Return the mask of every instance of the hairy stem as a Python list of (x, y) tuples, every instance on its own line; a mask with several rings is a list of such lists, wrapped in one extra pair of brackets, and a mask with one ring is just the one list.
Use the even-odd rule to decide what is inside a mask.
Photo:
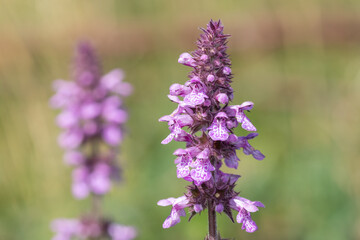
[(217, 240), (217, 230), (216, 215), (215, 206), (213, 200), (209, 199), (208, 200), (208, 215), (209, 231), (208, 240)]
[[(209, 197), (207, 201), (208, 209), (208, 215), (209, 231), (208, 240), (218, 240), (216, 216), (215, 206), (215, 202), (210, 198)], [(218, 160), (214, 157), (212, 157), (211, 156), (210, 161), (213, 166), (216, 166), (216, 160)], [(216, 176), (214, 172), (212, 172), (212, 177), (214, 182), (216, 182)]]

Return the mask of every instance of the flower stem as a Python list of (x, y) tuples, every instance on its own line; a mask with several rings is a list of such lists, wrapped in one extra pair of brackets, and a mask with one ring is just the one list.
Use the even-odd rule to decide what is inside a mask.
[(208, 215), (209, 231), (208, 240), (217, 240), (217, 228), (216, 217), (216, 213), (214, 203), (211, 199), (208, 199)]
[(100, 196), (93, 194), (91, 200), (92, 204), (92, 208), (91, 212), (92, 216), (96, 219), (100, 219), (101, 217), (101, 196)]
[[(93, 193), (91, 197), (91, 201), (92, 207), (91, 212), (92, 216), (96, 219), (100, 219), (101, 217), (101, 208), (102, 200), (101, 196), (97, 195)], [(97, 157), (99, 149), (98, 141), (95, 138), (91, 143), (90, 147), (91, 147), (91, 156), (94, 160)]]

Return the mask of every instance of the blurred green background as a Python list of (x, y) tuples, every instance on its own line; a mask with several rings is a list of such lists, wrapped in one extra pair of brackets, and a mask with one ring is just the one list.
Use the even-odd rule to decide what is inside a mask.
[[(162, 223), (170, 212), (170, 207), (157, 207), (156, 202), (160, 199), (181, 196), (184, 191), (185, 181), (176, 178), (173, 151), (184, 144), (174, 143), (164, 146), (159, 143), (169, 134), (166, 124), (158, 122), (158, 118), (171, 112), (175, 107), (166, 97), (170, 85), (175, 82), (184, 83), (190, 69), (177, 63), (178, 54), (194, 50), (200, 27), (204, 27), (210, 19), (221, 19), (225, 27), (225, 33), (231, 34), (228, 51), (233, 62), (235, 105), (251, 99), (256, 106), (249, 116), (258, 129), (260, 136), (251, 142), (267, 156), (261, 163), (239, 152), (241, 160), (239, 169), (234, 172), (242, 175), (237, 188), (246, 198), (262, 201), (267, 207), (253, 215), (260, 229), (252, 234), (242, 231), (240, 224), (234, 224), (224, 215), (217, 217), (221, 236), (239, 239), (315, 239), (360, 239), (360, 172), (360, 2), (356, 0), (273, 1), (203, 0), (196, 1), (142, 0), (121, 1), (117, 0), (90, 1), (86, 0), (0, 0), (0, 240), (44, 240), (52, 237), (49, 225), (52, 219), (62, 217), (76, 217), (89, 207), (89, 201), (78, 201), (72, 198), (70, 191), (71, 169), (62, 163), (62, 151), (57, 144), (57, 137), (60, 131), (55, 124), (56, 112), (48, 107), (48, 100), (53, 93), (51, 87), (52, 81), (58, 78), (69, 79), (73, 49), (77, 41), (87, 39), (93, 43), (103, 63), (104, 72), (119, 67), (126, 71), (126, 80), (134, 85), (136, 92), (126, 101), (129, 111), (128, 136), (123, 146), (120, 161), (124, 168), (124, 182), (120, 184), (105, 198), (104, 211), (121, 223), (136, 226), (139, 231), (139, 239), (203, 239), (207, 231), (207, 212), (189, 222), (184, 217), (181, 223), (170, 229), (162, 229)], [(243, 130), (237, 128), (237, 134), (246, 134)]]

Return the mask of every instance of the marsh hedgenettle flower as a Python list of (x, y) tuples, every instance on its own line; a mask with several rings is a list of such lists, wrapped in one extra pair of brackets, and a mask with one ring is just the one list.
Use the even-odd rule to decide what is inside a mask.
[[(226, 214), (233, 220), (231, 209), (238, 212), (236, 219), (247, 232), (253, 232), (257, 230), (257, 226), (251, 218), (251, 213), (258, 211), (258, 207), (265, 207), (261, 202), (254, 202), (239, 196), (234, 190), (235, 184), (240, 176), (238, 175), (224, 173), (220, 169), (224, 162), (227, 167), (237, 169), (239, 159), (235, 151), (242, 149), (245, 154), (251, 154), (256, 160), (261, 160), (265, 157), (260, 151), (255, 149), (250, 145), (249, 140), (257, 136), (256, 129), (247, 114), (254, 106), (253, 102), (247, 101), (239, 105), (228, 105), (233, 99), (233, 90), (230, 84), (233, 76), (230, 67), (231, 63), (226, 52), (226, 43), (229, 35), (223, 34), (223, 27), (220, 21), (216, 22), (210, 21), (206, 29), (202, 29), (203, 32), (197, 42), (198, 49), (191, 53), (182, 53), (177, 62), (192, 68), (187, 82), (183, 85), (176, 83), (170, 87), (169, 99), (178, 105), (174, 112), (159, 119), (159, 121), (168, 123), (170, 133), (161, 143), (167, 144), (174, 140), (186, 143), (186, 149), (178, 149), (173, 153), (176, 157), (177, 177), (193, 183), (187, 187), (186, 195), (178, 198), (170, 198), (158, 201), (158, 205), (163, 206), (172, 205), (171, 215), (164, 221), (163, 228), (169, 228), (180, 222), (180, 217), (185, 215), (184, 207), (190, 210), (190, 218), (207, 208), (209, 215), (209, 232), (208, 239), (219, 239), (216, 228), (216, 212)], [(244, 136), (236, 136), (232, 130), (239, 125), (250, 134)]]
[(82, 239), (92, 239), (106, 237), (115, 240), (129, 240), (135, 238), (135, 229), (115, 224), (108, 220), (103, 218), (99, 212), (100, 197), (109, 192), (113, 185), (113, 181), (119, 179), (120, 172), (116, 162), (118, 147), (123, 142), (124, 125), (128, 117), (127, 112), (123, 105), (123, 97), (128, 96), (132, 91), (131, 85), (123, 81), (124, 75), (122, 70), (116, 69), (103, 76), (101, 74), (101, 69), (92, 47), (86, 43), (81, 43), (76, 50), (73, 81), (56, 80), (53, 85), (56, 92), (50, 101), (51, 106), (62, 110), (56, 121), (58, 125), (63, 130), (58, 140), (60, 145), (66, 152), (64, 156), (65, 163), (74, 167), (72, 175), (73, 182), (72, 187), (72, 192), (75, 198), (82, 199), (91, 196), (93, 203), (92, 216), (82, 217), (78, 220), (60, 219), (54, 221), (51, 228), (57, 233), (53, 239), (59, 240)]
[(84, 217), (81, 219), (60, 219), (54, 220), (51, 224), (51, 229), (57, 234), (51, 239), (56, 240), (61, 240), (84, 239), (101, 239), (105, 236), (107, 239), (118, 240), (128, 240), (136, 238), (136, 232), (134, 228), (129, 226), (125, 226), (113, 223), (106, 219), (94, 219), (90, 217)]

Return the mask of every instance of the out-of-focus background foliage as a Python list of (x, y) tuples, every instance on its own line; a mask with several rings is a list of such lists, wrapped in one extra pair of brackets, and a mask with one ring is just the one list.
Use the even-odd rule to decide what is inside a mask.
[[(360, 126), (360, 2), (356, 0), (271, 1), (203, 0), (199, 1), (139, 0), (124, 1), (114, 0), (91, 1), (87, 0), (63, 0), (59, 1), (39, 0), (0, 0), (0, 240), (43, 240), (52, 238), (49, 224), (52, 219), (62, 217), (75, 217), (88, 208), (90, 202), (73, 200), (70, 191), (71, 169), (62, 163), (62, 151), (57, 144), (58, 129), (54, 122), (57, 112), (49, 108), (48, 99), (52, 95), (51, 82), (58, 78), (69, 79), (73, 49), (77, 41), (87, 39), (93, 43), (103, 63), (104, 72), (119, 67), (126, 71), (126, 80), (134, 85), (136, 92), (126, 101), (129, 111), (128, 136), (123, 146), (120, 160), (124, 168), (124, 182), (118, 185), (105, 199), (104, 211), (121, 223), (138, 226), (140, 239), (203, 239), (207, 231), (206, 212), (188, 222), (185, 218), (173, 228), (164, 230), (161, 226), (171, 209), (155, 205), (159, 199), (183, 195), (185, 182), (176, 178), (173, 150), (184, 145), (176, 142), (163, 147), (159, 142), (169, 134), (166, 124), (158, 122), (158, 118), (171, 112), (176, 106), (167, 99), (168, 88), (173, 82), (184, 83), (190, 69), (177, 63), (178, 56), (181, 52), (194, 50), (200, 27), (204, 27), (210, 19), (222, 19), (226, 32), (232, 35), (229, 46), (235, 76), (233, 86), (235, 92), (234, 103), (239, 104), (247, 99), (255, 102), (255, 108), (249, 116), (261, 135), (251, 142), (267, 156), (261, 163), (239, 152), (241, 160), (237, 173), (242, 175), (237, 188), (246, 197), (264, 202), (266, 208), (253, 215), (260, 228), (256, 233), (248, 234), (222, 214), (218, 219), (222, 237), (235, 237), (239, 239), (315, 239), (360, 239)], [(237, 133), (246, 134), (239, 128)]]

